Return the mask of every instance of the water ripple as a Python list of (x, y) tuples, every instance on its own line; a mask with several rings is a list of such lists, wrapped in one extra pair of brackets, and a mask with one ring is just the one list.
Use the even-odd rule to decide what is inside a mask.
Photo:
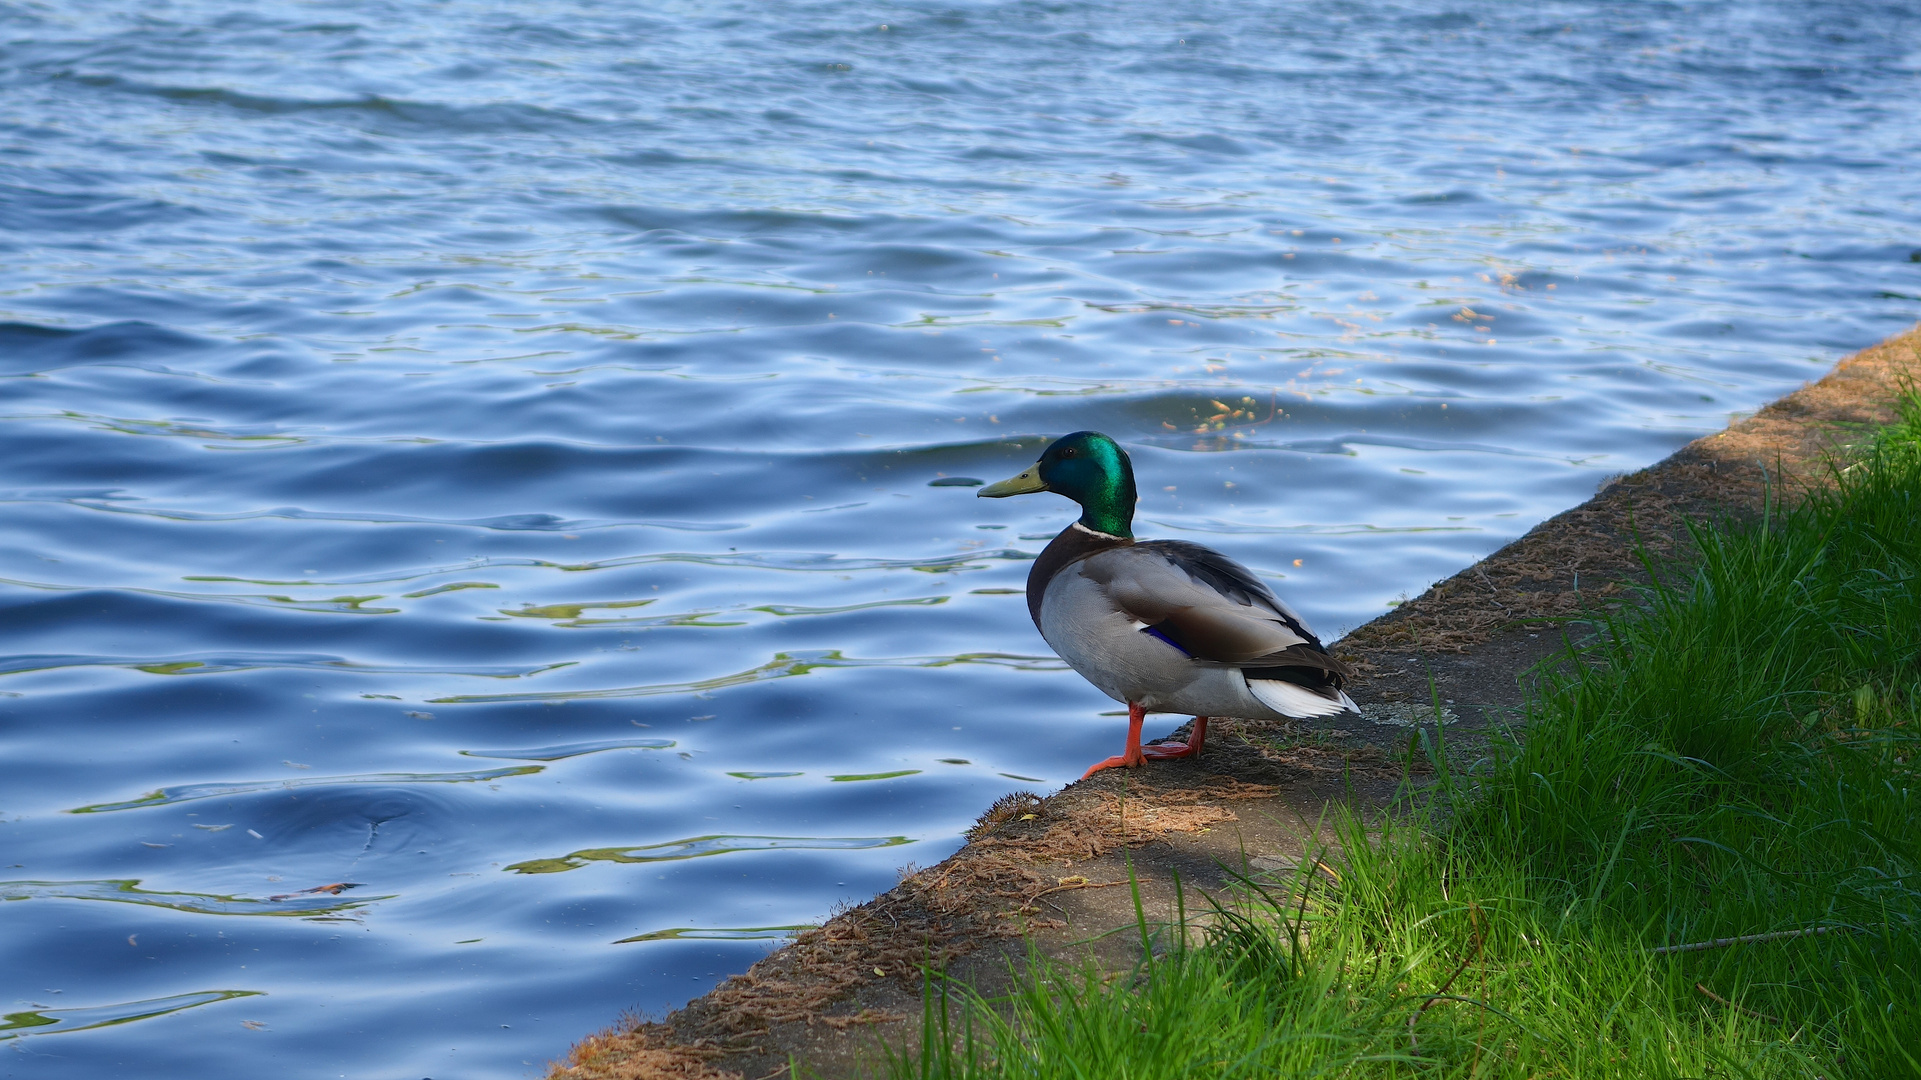
[(256, 898), (200, 893), (145, 890), (138, 879), (82, 881), (0, 881), (0, 901), (39, 899), (75, 899), (144, 905), (197, 914), (310, 917), (316, 915), (334, 915), (362, 908), (379, 901), (393, 899), (394, 895), (356, 896), (349, 899), (336, 899), (342, 889), (353, 887), (352, 882), (307, 891), (307, 895), (295, 894)]
[(149, 1019), (217, 1002), (263, 995), (260, 991), (223, 990), (195, 992), (107, 1005), (69, 1008), (38, 1007), (32, 1010), (0, 1015), (0, 1040), (83, 1031)]
[(536, 765), (467, 772), (437, 773), (382, 773), (342, 776), (312, 777), (245, 782), (189, 784), (156, 789), (134, 799), (83, 806), (65, 812), (75, 814), (88, 814), (162, 806), (210, 798), (316, 787), (342, 786), (371, 787), (436, 783), (474, 783), (539, 773), (545, 767)]
[(583, 868), (592, 862), (635, 863), (668, 862), (741, 852), (787, 850), (863, 850), (894, 847), (914, 843), (912, 839), (902, 836), (878, 837), (797, 837), (730, 835), (708, 835), (653, 845), (586, 849), (555, 858), (530, 860), (512, 864), (504, 868), (508, 872), (523, 874), (548, 874)]
[(675, 741), (664, 739), (615, 739), (542, 747), (508, 750), (461, 750), (461, 754), (466, 756), (514, 760), (553, 761), (615, 749), (670, 749), (677, 745)]
[(477, 666), (462, 668), (367, 664), (336, 656), (273, 654), (201, 654), (197, 656), (147, 657), (122, 657), (74, 655), (32, 655), (0, 657), (0, 676), (70, 668), (119, 667), (160, 675), (196, 675), (267, 669), (305, 669), (350, 671), (368, 674), (413, 675), (450, 675), (504, 679), (525, 678), (570, 664), (556, 663), (533, 666)]
[(759, 927), (709, 928), (677, 927), (649, 932), (616, 940), (613, 944), (621, 944), (657, 941), (713, 940), (718, 941), (749, 940), (790, 940), (807, 930), (815, 928), (817, 924), (797, 924), (793, 925)]
[(992, 653), (882, 658), (853, 658), (842, 656), (838, 650), (781, 653), (760, 666), (730, 674), (696, 681), (584, 690), (452, 696), (428, 699), (432, 704), (468, 704), (544, 701), (554, 702), (696, 694), (734, 686), (806, 675), (818, 670), (854, 668), (942, 668), (958, 665), (987, 665), (1025, 671), (1066, 671), (1065, 663), (1053, 657)]

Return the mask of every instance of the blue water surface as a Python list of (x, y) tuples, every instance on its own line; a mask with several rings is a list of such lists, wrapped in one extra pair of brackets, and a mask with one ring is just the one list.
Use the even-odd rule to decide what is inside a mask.
[(1052, 434), (1097, 427), (1125, 441), (1141, 474), (1140, 533), (1210, 542), (1260, 570), (1329, 637), (1365, 621), (1628, 471), (1800, 384), (1921, 315), (1921, 14), (1911, 3), (1418, 0), (672, 3), (343, 0), (0, 2), (0, 1069), (5, 1077), (525, 1077), (625, 1008), (671, 1009), (826, 914), (952, 852), (975, 813), (1010, 788), (1052, 789), (1119, 744), (1115, 707), (1049, 655), (1018, 596), (1029, 557), (1071, 514), (1057, 497), (978, 502), (966, 481), (1021, 469)]

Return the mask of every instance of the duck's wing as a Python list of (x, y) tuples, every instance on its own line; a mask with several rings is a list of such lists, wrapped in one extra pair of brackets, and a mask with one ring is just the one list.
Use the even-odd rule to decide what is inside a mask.
[(1251, 676), (1338, 686), (1351, 671), (1328, 653), (1297, 613), (1287, 606), (1249, 569), (1214, 550), (1186, 541), (1149, 541), (1101, 552), (1086, 558), (1080, 573), (1098, 584), (1116, 608), (1134, 619), (1142, 629), (1171, 643), (1197, 662), (1243, 668)]

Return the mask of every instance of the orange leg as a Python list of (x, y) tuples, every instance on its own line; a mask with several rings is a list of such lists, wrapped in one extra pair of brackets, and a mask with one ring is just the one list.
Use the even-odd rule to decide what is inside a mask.
[(1190, 756), (1200, 753), (1205, 738), (1207, 717), (1196, 717), (1193, 730), (1186, 744), (1161, 744), (1145, 747), (1140, 744), (1145, 712), (1141, 704), (1129, 702), (1129, 730), (1123, 754), (1109, 758), (1093, 766), (1083, 775), (1084, 779), (1103, 769), (1114, 767), (1140, 767), (1150, 758), (1170, 758)]
[(1144, 707), (1137, 703), (1129, 702), (1129, 730), (1123, 754), (1119, 756), (1111, 757), (1093, 766), (1083, 774), (1082, 780), (1100, 770), (1112, 767), (1139, 767), (1145, 763), (1140, 741), (1145, 714)]

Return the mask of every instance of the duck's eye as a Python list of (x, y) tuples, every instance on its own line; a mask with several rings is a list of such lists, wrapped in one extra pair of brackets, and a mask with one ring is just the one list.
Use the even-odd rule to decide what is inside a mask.
[(1071, 457), (1075, 456), (1075, 450), (1072, 448), (1065, 448), (1062, 453), (1062, 457)]

